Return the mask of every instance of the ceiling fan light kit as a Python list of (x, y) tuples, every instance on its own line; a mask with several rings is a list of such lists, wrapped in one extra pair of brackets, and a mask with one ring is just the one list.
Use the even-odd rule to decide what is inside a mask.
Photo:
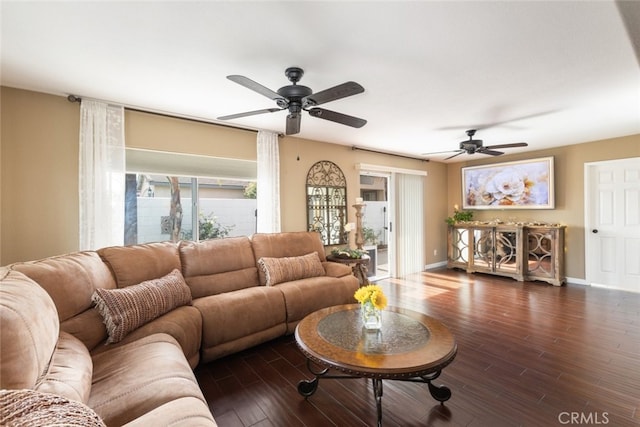
[(310, 116), (357, 128), (364, 126), (368, 122), (363, 119), (337, 112), (316, 107), (322, 104), (364, 92), (364, 88), (356, 82), (349, 81), (314, 94), (309, 87), (297, 84), (305, 72), (300, 67), (289, 67), (284, 71), (291, 84), (274, 91), (244, 76), (236, 75), (227, 76), (228, 79), (275, 101), (279, 108), (271, 108), (251, 111), (218, 117), (219, 120), (228, 120), (255, 115), (286, 110), (290, 113), (286, 117), (286, 135), (292, 135), (300, 132), (301, 112), (306, 110)]

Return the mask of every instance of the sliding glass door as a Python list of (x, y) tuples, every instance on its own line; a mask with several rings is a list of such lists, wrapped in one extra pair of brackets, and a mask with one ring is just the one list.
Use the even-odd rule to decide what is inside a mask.
[(363, 222), (364, 249), (367, 250), (371, 259), (368, 272), (369, 280), (373, 281), (390, 277), (391, 275), (393, 257), (392, 256), (392, 226), (390, 204), (390, 174), (366, 171), (361, 171), (360, 180), (360, 196), (365, 204)]
[(403, 277), (423, 271), (425, 266), (424, 201), (424, 185), (426, 171), (402, 169), (373, 165), (360, 164), (360, 194), (365, 204), (363, 223), (365, 246), (372, 257), (369, 274), (369, 280), (376, 280), (391, 277)]

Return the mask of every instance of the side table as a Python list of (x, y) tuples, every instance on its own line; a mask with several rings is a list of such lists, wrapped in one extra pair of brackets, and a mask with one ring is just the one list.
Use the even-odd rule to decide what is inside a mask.
[(370, 284), (367, 277), (368, 265), (371, 258), (367, 255), (362, 256), (364, 257), (358, 259), (354, 258), (341, 258), (330, 255), (326, 257), (328, 261), (336, 262), (351, 266), (354, 275), (359, 281), (361, 287)]

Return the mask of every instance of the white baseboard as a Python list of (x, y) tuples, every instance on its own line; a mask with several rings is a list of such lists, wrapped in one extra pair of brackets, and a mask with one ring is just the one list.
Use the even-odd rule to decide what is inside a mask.
[(574, 278), (570, 277), (566, 277), (566, 282), (572, 284), (576, 284), (580, 285), (589, 286), (589, 283), (584, 279)]
[(429, 264), (425, 265), (425, 271), (428, 270), (442, 267), (446, 267), (447, 263), (447, 261), (442, 261), (437, 263)]

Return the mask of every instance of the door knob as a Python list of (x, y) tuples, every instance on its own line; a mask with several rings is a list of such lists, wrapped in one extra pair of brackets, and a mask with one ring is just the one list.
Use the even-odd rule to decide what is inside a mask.
[(597, 229), (593, 229), (592, 232), (592, 233), (597, 234), (598, 232), (598, 230)]

